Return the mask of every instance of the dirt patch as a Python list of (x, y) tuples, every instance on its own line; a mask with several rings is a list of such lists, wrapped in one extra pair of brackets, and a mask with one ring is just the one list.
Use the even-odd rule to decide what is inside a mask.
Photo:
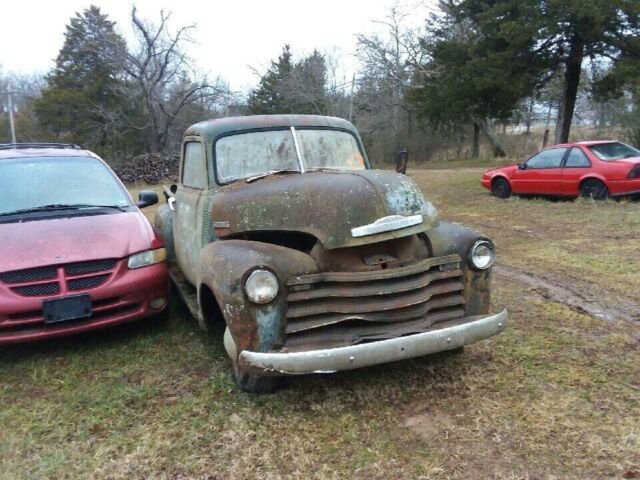
[(566, 305), (571, 308), (596, 318), (608, 321), (615, 321), (640, 322), (640, 306), (631, 304), (612, 304), (602, 301), (607, 295), (602, 292), (595, 290), (593, 284), (590, 288), (590, 293), (567, 283), (550, 280), (527, 273), (510, 266), (502, 265), (497, 265), (492, 269), (496, 275), (508, 278), (527, 286), (540, 295), (547, 299)]
[(423, 440), (428, 443), (432, 442), (439, 439), (447, 439), (450, 433), (455, 427), (455, 422), (452, 416), (437, 407), (414, 408), (412, 413), (404, 418), (402, 424), (414, 432)]

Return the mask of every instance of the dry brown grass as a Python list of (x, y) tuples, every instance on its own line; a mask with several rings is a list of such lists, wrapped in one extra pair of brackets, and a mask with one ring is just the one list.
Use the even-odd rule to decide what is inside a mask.
[[(510, 308), (510, 328), (501, 335), (467, 348), (462, 355), (445, 354), (334, 375), (294, 378), (286, 388), (270, 395), (250, 396), (235, 390), (220, 342), (207, 339), (175, 302), (170, 322), (162, 326), (149, 322), (49, 344), (0, 350), (0, 477), (5, 478), (331, 478), (394, 479), (499, 478), (508, 479), (621, 478), (625, 472), (640, 471), (640, 326), (597, 320), (550, 301), (534, 291), (502, 278), (495, 278), (495, 308)], [(584, 282), (585, 287), (611, 291), (612, 299), (633, 296), (640, 282), (631, 265), (637, 257), (638, 204), (495, 200), (480, 189), (476, 172), (422, 172), (415, 173), (427, 196), (433, 199), (444, 217), (480, 228), (496, 239), (501, 262), (544, 275)]]

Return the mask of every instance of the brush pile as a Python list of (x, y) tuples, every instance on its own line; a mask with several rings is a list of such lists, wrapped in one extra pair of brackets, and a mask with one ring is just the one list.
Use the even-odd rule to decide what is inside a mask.
[(137, 183), (156, 184), (167, 181), (173, 181), (177, 180), (179, 162), (177, 156), (167, 156), (160, 154), (142, 154), (124, 161), (114, 169), (122, 181), (128, 183)]

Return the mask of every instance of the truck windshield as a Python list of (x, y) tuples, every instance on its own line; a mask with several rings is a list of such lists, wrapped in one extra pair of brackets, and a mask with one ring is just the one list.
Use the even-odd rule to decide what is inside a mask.
[[(224, 183), (240, 179), (255, 177), (270, 172), (301, 172), (300, 165), (304, 170), (325, 169), (362, 170), (366, 168), (364, 158), (355, 137), (350, 133), (338, 130), (320, 129), (287, 129), (245, 133), (241, 133), (223, 137), (216, 142), (215, 153), (218, 180)], [(299, 157), (295, 146), (298, 141)]]
[(64, 206), (81, 206), (86, 209), (95, 206), (105, 206), (122, 207), (130, 205), (130, 200), (113, 175), (103, 163), (91, 157), (34, 157), (32, 158), (8, 159), (0, 160), (0, 214), (10, 214), (11, 212), (35, 210), (45, 207)]
[(600, 160), (607, 161), (613, 161), (627, 158), (640, 157), (640, 150), (639, 150), (620, 142), (612, 142), (610, 143), (598, 144), (588, 147), (590, 151), (596, 155)]

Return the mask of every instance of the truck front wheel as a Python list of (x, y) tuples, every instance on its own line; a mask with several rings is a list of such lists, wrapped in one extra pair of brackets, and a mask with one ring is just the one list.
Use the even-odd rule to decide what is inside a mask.
[(232, 367), (233, 377), (236, 384), (242, 391), (253, 393), (264, 393), (273, 391), (279, 384), (280, 378), (276, 376), (262, 376), (245, 372), (242, 369), (238, 364), (238, 352), (235, 342), (229, 329), (227, 328), (224, 334), (224, 346), (226, 351), (232, 362)]
[(273, 391), (277, 387), (280, 382), (280, 377), (274, 376), (262, 376), (246, 373), (242, 371), (235, 361), (233, 361), (233, 375), (236, 385), (243, 391), (251, 393), (265, 393)]

